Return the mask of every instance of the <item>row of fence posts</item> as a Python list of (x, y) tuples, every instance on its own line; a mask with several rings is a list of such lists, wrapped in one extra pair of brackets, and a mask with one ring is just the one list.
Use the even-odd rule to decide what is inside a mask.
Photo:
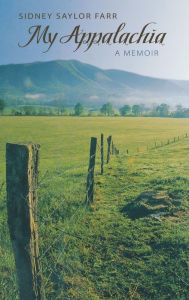
[[(158, 148), (168, 145), (172, 143), (174, 143), (181, 140), (182, 137), (178, 136), (179, 137), (174, 137), (173, 140), (168, 139), (167, 142), (163, 143), (161, 140), (161, 142), (158, 146), (158, 144), (159, 143), (155, 142), (154, 147), (155, 149)], [(183, 137), (183, 138), (187, 138), (188, 137), (188, 133), (186, 133)]]
[[(97, 138), (95, 137), (91, 137), (90, 149), (89, 162), (88, 172), (87, 179), (87, 187), (86, 200), (89, 204), (93, 202), (94, 192), (94, 177), (95, 163), (97, 144)], [(107, 158), (106, 163), (108, 164), (110, 160), (110, 155), (117, 154), (119, 154), (119, 151), (115, 146), (112, 139), (112, 135), (107, 138)], [(101, 141), (100, 145), (101, 165), (101, 175), (103, 175), (104, 169), (104, 136), (105, 135), (101, 134), (101, 138), (100, 141)]]
[[(189, 138), (187, 137), (189, 136), (187, 132), (183, 137), (177, 136), (179, 137), (174, 137), (173, 140), (169, 139), (165, 142), (162, 141), (158, 143), (157, 141), (154, 142), (154, 146), (151, 147), (151, 149), (149, 145), (147, 145), (146, 148), (147, 151), (160, 148), (171, 144), (174, 143), (178, 142), (179, 141), (183, 138), (183, 139), (185, 138)], [(140, 147), (137, 147), (137, 151), (139, 154), (140, 150)], [(126, 148), (126, 153), (129, 154), (129, 150), (127, 149)]]
[[(14, 254), (20, 297), (21, 300), (43, 300), (46, 298), (42, 278), (42, 271), (39, 258), (38, 233), (37, 219), (38, 185), (39, 161), (39, 152), (40, 146), (32, 143), (26, 144), (15, 144), (7, 143), (6, 148), (6, 175), (7, 197), (8, 227), (9, 226), (10, 237)], [(97, 137), (91, 137), (90, 148), (90, 154), (87, 178), (86, 197), (87, 203), (89, 204), (93, 202), (94, 192), (94, 175), (97, 144)], [(112, 154), (119, 153), (112, 141), (112, 136), (109, 136), (107, 140), (107, 164), (110, 161), (111, 147), (112, 142)], [(104, 135), (101, 134), (100, 154), (101, 156), (101, 175), (103, 175), (104, 169)]]

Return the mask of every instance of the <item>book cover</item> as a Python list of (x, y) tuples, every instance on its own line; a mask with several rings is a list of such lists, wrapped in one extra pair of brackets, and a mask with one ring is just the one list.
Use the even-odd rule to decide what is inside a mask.
[(188, 300), (188, 238), (189, 165), (188, 161), (189, 139), (189, 44), (188, 39), (189, 1), (161, 0), (92, 1), (80, 0), (29, 1), (0, 0), (0, 28), (1, 33), (0, 58), (0, 299), (10, 300), (21, 299), (81, 299), (145, 299)]

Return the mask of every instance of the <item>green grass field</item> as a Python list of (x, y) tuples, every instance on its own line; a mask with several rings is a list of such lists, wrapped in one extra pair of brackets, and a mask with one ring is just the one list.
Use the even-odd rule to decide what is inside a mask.
[[(188, 274), (188, 244), (189, 240), (187, 219), (189, 194), (189, 138), (183, 138), (189, 130), (189, 119), (141, 118), (115, 118), (104, 117), (90, 118), (68, 117), (0, 117), (0, 230), (1, 234), (0, 253), (0, 299), (18, 299), (18, 292), (13, 255), (9, 239), (6, 216), (5, 171), (5, 148), (6, 142), (26, 142), (31, 141), (41, 145), (40, 156), (39, 201), (39, 229), (41, 261), (47, 299), (187, 299), (189, 287)], [(101, 132), (106, 136), (112, 135), (115, 145), (121, 151), (119, 156), (111, 156), (111, 161), (109, 165), (105, 165), (105, 174), (100, 176), (100, 155), (98, 146), (95, 174), (95, 191), (94, 204), (88, 207), (83, 204), (85, 200), (86, 176), (88, 167), (90, 136), (96, 136), (99, 144)], [(155, 149), (154, 145), (160, 146), (163, 141), (163, 146)], [(180, 140), (172, 143), (178, 136)], [(125, 153), (128, 148), (129, 154)]]

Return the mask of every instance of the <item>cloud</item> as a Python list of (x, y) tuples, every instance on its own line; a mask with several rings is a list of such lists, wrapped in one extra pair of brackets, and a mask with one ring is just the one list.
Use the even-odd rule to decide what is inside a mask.
[(100, 72), (97, 72), (95, 75), (96, 79), (102, 81), (100, 80), (107, 81), (111, 81), (111, 79), (107, 76)]
[(100, 98), (96, 95), (91, 95), (89, 98), (89, 100), (98, 100)]
[(30, 99), (36, 99), (46, 96), (43, 94), (27, 94), (26, 93), (25, 98)]

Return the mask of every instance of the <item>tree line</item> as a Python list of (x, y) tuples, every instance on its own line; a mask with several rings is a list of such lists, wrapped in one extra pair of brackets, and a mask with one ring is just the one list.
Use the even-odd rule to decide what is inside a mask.
[[(137, 117), (141, 116), (148, 117), (166, 117), (185, 118), (189, 118), (189, 108), (185, 108), (181, 105), (177, 105), (175, 110), (170, 112), (170, 108), (167, 104), (163, 103), (162, 104), (154, 106), (152, 109), (148, 108), (143, 105), (139, 105), (135, 104), (131, 106), (131, 105), (126, 104), (119, 108), (119, 114), (122, 116), (133, 116)], [(113, 105), (110, 103), (106, 103), (101, 107), (100, 112), (105, 115), (107, 116), (111, 116), (115, 115), (115, 111)]]
[[(175, 110), (171, 111), (169, 106), (163, 102), (162, 104), (153, 106), (153, 108), (149, 108), (142, 104), (140, 105), (136, 104), (132, 105), (126, 104), (119, 108), (117, 111), (110, 102), (105, 103), (98, 111), (89, 109), (86, 112), (86, 108), (78, 101), (72, 110), (68, 110), (65, 101), (54, 101), (54, 107), (48, 106), (36, 106), (38, 105), (32, 106), (33, 105), (15, 106), (8, 115), (21, 116), (50, 116), (57, 115), (61, 116), (65, 115), (76, 116), (80, 116), (85, 115), (92, 116), (94, 111), (95, 111), (95, 115), (113, 116), (117, 116), (132, 117), (132, 116), (139, 117), (141, 116), (146, 117), (166, 117), (185, 118), (189, 118), (189, 108), (185, 108), (181, 105), (177, 105)], [(0, 114), (3, 115), (4, 110), (6, 106), (5, 100), (0, 99)]]

